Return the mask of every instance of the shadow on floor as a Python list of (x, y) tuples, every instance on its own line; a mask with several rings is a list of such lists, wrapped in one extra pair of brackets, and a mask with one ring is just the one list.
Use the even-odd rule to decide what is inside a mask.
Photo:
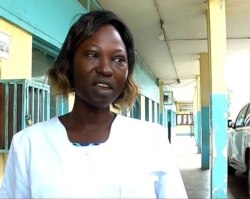
[(250, 197), (248, 196), (247, 189), (247, 176), (239, 173), (234, 174), (236, 175), (229, 175), (228, 178), (228, 188), (230, 195), (229, 199), (249, 199)]

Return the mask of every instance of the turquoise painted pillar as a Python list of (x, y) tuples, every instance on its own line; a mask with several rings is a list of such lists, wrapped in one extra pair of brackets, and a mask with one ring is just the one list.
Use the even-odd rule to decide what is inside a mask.
[(197, 113), (197, 139), (198, 153), (201, 153), (201, 149), (202, 145), (201, 147), (202, 143), (200, 142), (202, 142), (201, 137), (202, 137), (201, 133), (202, 135), (201, 126), (201, 111), (200, 109)]
[(198, 76), (196, 80), (197, 84), (196, 89), (194, 97), (193, 106), (193, 132), (195, 140), (195, 141), (198, 147), (198, 128), (199, 130), (198, 119), (199, 105), (198, 101), (199, 103), (199, 81), (197, 80), (198, 78)]
[(198, 153), (201, 153), (201, 105), (200, 94), (201, 96), (200, 91), (200, 77), (197, 77), (196, 80), (197, 87), (196, 90), (196, 98), (195, 102), (197, 103), (195, 103), (196, 109), (196, 125), (193, 126), (195, 126), (196, 134), (196, 142), (198, 149)]
[(218, 198), (227, 198), (227, 110), (228, 108), (226, 83), (225, 83), (223, 75), (223, 70), (225, 65), (226, 59), (226, 41), (226, 30), (225, 7), (225, 0), (208, 0), (208, 12), (207, 16), (208, 26), (208, 40), (209, 62), (211, 74), (211, 84), (210, 107), (210, 121), (212, 150), (211, 151), (212, 155), (211, 164), (211, 199)]
[(194, 136), (196, 141), (197, 133), (197, 113), (198, 112), (194, 113), (193, 118), (194, 123), (193, 130)]
[(200, 56), (200, 83), (201, 103), (201, 168), (204, 169), (209, 169), (210, 159), (210, 140), (209, 121), (209, 106), (210, 86), (210, 74), (208, 60), (208, 54), (206, 53), (201, 53)]

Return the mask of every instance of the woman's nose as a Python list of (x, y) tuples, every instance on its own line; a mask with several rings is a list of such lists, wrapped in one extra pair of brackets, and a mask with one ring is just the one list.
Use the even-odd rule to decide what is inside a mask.
[(97, 67), (97, 72), (102, 74), (106, 76), (109, 76), (113, 74), (112, 65), (111, 61), (107, 58), (105, 57), (101, 57), (99, 63)]

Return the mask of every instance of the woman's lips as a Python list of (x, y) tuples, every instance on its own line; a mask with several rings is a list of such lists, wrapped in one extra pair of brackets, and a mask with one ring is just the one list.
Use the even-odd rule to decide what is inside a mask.
[(112, 94), (113, 90), (112, 86), (110, 84), (102, 82), (97, 82), (99, 83), (95, 83), (94, 86), (94, 91), (97, 95), (104, 96), (108, 96)]
[(107, 84), (103, 83), (98, 83), (95, 85), (102, 88), (106, 88), (109, 89), (111, 87)]

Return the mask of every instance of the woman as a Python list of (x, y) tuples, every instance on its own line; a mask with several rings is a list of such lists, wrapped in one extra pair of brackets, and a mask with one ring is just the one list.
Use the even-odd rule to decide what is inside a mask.
[(55, 64), (48, 72), (48, 78), (56, 93), (66, 96), (72, 92), (76, 95), (72, 111), (62, 116), (53, 118), (48, 121), (31, 126), (16, 134), (13, 138), (6, 167), (3, 183), (0, 192), (0, 198), (187, 198), (186, 192), (175, 160), (167, 139), (165, 129), (159, 125), (121, 116), (110, 111), (110, 106), (120, 109), (128, 108), (132, 105), (137, 93), (137, 88), (132, 78), (135, 60), (133, 38), (127, 26), (113, 13), (109, 11), (94, 11), (80, 17), (70, 29)]

